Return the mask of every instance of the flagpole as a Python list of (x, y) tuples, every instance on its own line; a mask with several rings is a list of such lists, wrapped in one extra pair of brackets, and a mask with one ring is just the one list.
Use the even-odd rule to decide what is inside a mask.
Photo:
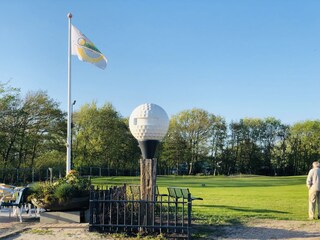
[(71, 147), (72, 149), (71, 142), (71, 113), (72, 115), (71, 108), (71, 22), (72, 14), (70, 13), (69, 12), (67, 16), (68, 18), (68, 24), (69, 22), (68, 29), (68, 110), (67, 129), (67, 153), (66, 160), (67, 158), (66, 165), (66, 174), (68, 174), (71, 169)]

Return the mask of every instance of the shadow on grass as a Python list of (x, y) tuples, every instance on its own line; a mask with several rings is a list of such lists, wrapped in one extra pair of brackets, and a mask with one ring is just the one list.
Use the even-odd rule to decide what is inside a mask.
[(261, 213), (275, 213), (284, 214), (288, 214), (289, 212), (275, 210), (265, 209), (257, 209), (246, 207), (236, 207), (224, 205), (196, 205), (198, 209), (203, 207), (208, 208), (208, 207), (217, 208), (223, 208), (236, 211), (244, 212)]

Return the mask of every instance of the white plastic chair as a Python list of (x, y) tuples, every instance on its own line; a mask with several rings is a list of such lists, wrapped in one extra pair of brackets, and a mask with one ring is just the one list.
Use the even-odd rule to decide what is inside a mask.
[(9, 217), (11, 217), (11, 209), (10, 207), (14, 208), (14, 210), (13, 214), (19, 217), (20, 222), (22, 222), (22, 215), (23, 199), (24, 199), (27, 188), (16, 188), (13, 193), (14, 194), (18, 193), (17, 194), (17, 196), (15, 202), (4, 202), (3, 199), (5, 196), (0, 199), (0, 207), (9, 207)]

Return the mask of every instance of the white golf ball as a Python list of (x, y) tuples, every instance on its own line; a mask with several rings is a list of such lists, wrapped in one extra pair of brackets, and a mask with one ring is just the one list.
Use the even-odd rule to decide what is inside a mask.
[(134, 109), (130, 116), (129, 121), (129, 127), (132, 134), (138, 141), (151, 140), (162, 140), (166, 134), (168, 130), (169, 126), (169, 119), (167, 114), (164, 109), (159, 106), (155, 104), (149, 103), (144, 104), (140, 105)]

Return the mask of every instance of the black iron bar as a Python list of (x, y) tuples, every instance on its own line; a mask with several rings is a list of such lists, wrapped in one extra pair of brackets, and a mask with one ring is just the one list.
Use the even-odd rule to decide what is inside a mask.
[(131, 209), (131, 224), (130, 225), (132, 226), (134, 222), (133, 223), (134, 209), (134, 201), (133, 203), (134, 197), (132, 193)]
[(187, 231), (187, 235), (188, 239), (191, 239), (191, 235), (190, 231), (191, 225), (191, 218), (192, 202), (191, 195), (192, 194), (188, 193), (188, 220)]
[[(170, 199), (171, 199), (168, 195), (168, 200), (167, 215), (167, 226), (171, 225), (170, 224)], [(167, 228), (167, 234), (169, 232), (169, 228)]]
[(123, 209), (124, 213), (123, 218), (123, 222), (124, 226), (127, 226), (126, 221), (126, 203), (123, 203)]
[[(111, 202), (112, 198), (112, 196), (113, 192), (111, 187), (109, 190), (109, 200), (110, 198), (109, 207), (109, 221), (112, 226), (112, 200)], [(112, 231), (112, 227), (110, 226), (109, 230), (110, 232)]]
[[(116, 217), (117, 215), (116, 220), (117, 225), (119, 225), (119, 196), (117, 196), (117, 199), (118, 201), (116, 201)], [(117, 226), (116, 232), (118, 232), (118, 228)]]
[(177, 225), (177, 214), (178, 202), (178, 198), (176, 198), (175, 201), (175, 208), (174, 223), (176, 227)]
[[(185, 197), (178, 198), (168, 196), (164, 201), (161, 196), (153, 201), (137, 200), (132, 196), (126, 199), (122, 188), (112, 188), (104, 190), (98, 187), (95, 189), (90, 187), (90, 198), (89, 202), (90, 216), (89, 230), (92, 231), (125, 232), (130, 233), (138, 232), (143, 230), (150, 233), (165, 233), (169, 234), (168, 237), (181, 238), (181, 237), (191, 239), (191, 221), (192, 199), (191, 194), (188, 195), (188, 199)], [(141, 211), (146, 211), (146, 213)]]
[[(105, 224), (105, 219), (106, 211), (105, 213), (106, 208), (105, 210), (105, 204), (102, 204), (103, 212), (102, 210), (103, 214), (103, 217), (102, 215), (103, 220), (102, 223)], [(106, 191), (103, 191), (103, 198), (105, 201), (106, 197)], [(104, 232), (104, 227), (103, 230)]]
[[(160, 196), (160, 210), (159, 208), (160, 215), (159, 213), (160, 219), (159, 217), (160, 226), (162, 226), (162, 196)], [(162, 233), (162, 229), (160, 227), (160, 233)]]
[(183, 198), (182, 201), (182, 218), (181, 216), (182, 224), (181, 222), (182, 226), (184, 226), (184, 211), (185, 205), (184, 207), (185, 203), (185, 198)]

